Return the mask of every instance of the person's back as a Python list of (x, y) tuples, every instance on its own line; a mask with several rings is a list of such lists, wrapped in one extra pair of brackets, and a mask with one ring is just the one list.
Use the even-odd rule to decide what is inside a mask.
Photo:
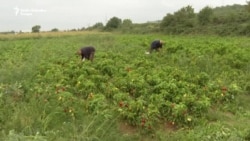
[(150, 53), (154, 50), (159, 51), (160, 48), (162, 48), (163, 42), (160, 40), (154, 40), (151, 44), (149, 52)]
[(88, 47), (83, 47), (76, 53), (79, 55), (81, 55), (82, 62), (83, 60), (84, 62), (85, 58), (89, 60), (93, 61), (95, 52), (95, 48), (91, 46), (86, 46)]

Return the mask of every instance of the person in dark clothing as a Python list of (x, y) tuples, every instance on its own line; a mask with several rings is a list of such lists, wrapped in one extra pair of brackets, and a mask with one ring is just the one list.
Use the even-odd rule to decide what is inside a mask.
[(163, 45), (163, 41), (161, 40), (154, 40), (151, 44), (148, 54), (152, 53), (153, 50), (159, 51), (160, 49), (160, 47), (161, 49)]
[(78, 50), (76, 54), (80, 56), (81, 56), (82, 61), (84, 61), (86, 59), (93, 61), (95, 52), (95, 48), (92, 46), (86, 46), (88, 47), (83, 47), (79, 50)]

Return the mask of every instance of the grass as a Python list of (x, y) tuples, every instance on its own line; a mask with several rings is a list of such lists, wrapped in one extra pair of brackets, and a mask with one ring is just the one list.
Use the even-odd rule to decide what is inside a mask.
[(98, 35), (103, 34), (109, 34), (111, 33), (102, 32), (86, 31), (81, 31), (77, 32), (48, 32), (32, 33), (26, 33), (10, 34), (0, 34), (0, 40), (4, 41), (5, 40), (12, 40), (19, 39), (17, 40), (28, 39), (33, 39), (48, 38), (52, 38), (70, 36), (74, 36), (89, 35), (100, 34)]

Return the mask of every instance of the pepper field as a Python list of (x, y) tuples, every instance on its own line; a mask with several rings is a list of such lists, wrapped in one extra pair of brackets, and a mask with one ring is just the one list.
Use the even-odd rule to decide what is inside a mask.
[[(88, 140), (167, 140), (223, 140), (250, 140), (250, 38), (244, 37), (225, 37), (197, 35), (187, 36), (174, 36), (159, 34), (131, 34), (84, 32), (76, 32), (74, 33), (50, 33), (7, 35), (0, 35), (0, 139), (8, 141), (25, 140), (49, 141)], [(93, 62), (87, 61), (83, 62), (75, 53), (81, 46), (93, 45), (96, 49), (95, 57)], [(165, 43), (161, 51), (150, 54), (145, 54), (154, 39), (162, 39)]]

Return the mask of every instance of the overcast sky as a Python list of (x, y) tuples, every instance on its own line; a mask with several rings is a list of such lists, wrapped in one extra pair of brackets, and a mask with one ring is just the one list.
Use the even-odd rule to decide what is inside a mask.
[(40, 25), (42, 31), (50, 30), (54, 28), (58, 28), (60, 30), (64, 30), (76, 28), (88, 27), (93, 25), (98, 22), (101, 22), (105, 25), (109, 19), (115, 16), (121, 19), (130, 19), (134, 23), (144, 23), (150, 21), (162, 20), (162, 19), (167, 13), (171, 13), (175, 12), (181, 8), (190, 5), (194, 8), (195, 12), (199, 12), (203, 8), (206, 6), (214, 7), (221, 6), (237, 4), (245, 5), (247, 0), (0, 0), (0, 20), (1, 18), (0, 27), (0, 32), (5, 31), (12, 31), (10, 30), (19, 31), (31, 31), (32, 26), (36, 25)]

